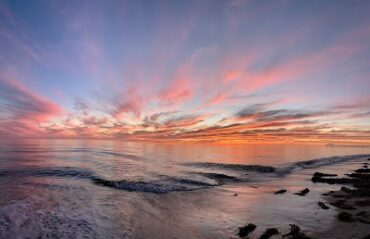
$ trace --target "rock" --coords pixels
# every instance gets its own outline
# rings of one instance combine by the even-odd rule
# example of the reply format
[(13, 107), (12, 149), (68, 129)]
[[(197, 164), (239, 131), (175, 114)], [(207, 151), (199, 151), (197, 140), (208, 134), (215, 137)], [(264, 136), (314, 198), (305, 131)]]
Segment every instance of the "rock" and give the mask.
[(370, 189), (360, 189), (358, 190), (352, 190), (351, 195), (351, 196), (356, 197), (370, 197)]
[(305, 189), (299, 192), (295, 193), (295, 195), (304, 196), (309, 193), (310, 190), (307, 188), (305, 188)]
[(359, 206), (370, 206), (370, 200), (364, 200), (360, 201), (356, 201), (355, 204)]
[(336, 174), (328, 174), (319, 172), (315, 172), (313, 176), (316, 177), (333, 177), (338, 175)]
[(288, 191), (284, 189), (282, 190), (277, 191), (273, 194), (283, 194), (287, 192)]
[(356, 220), (354, 219), (352, 214), (346, 212), (342, 212), (340, 213), (339, 213), (337, 217), (340, 221), (347, 222), (352, 222)]
[(347, 175), (352, 178), (357, 178), (362, 180), (366, 180), (366, 181), (370, 180), (370, 174), (365, 173), (361, 173), (362, 172), (358, 173), (352, 173)]
[(330, 204), (338, 208), (346, 210), (355, 210), (355, 208), (353, 206), (346, 203), (346, 200), (339, 200)]
[(312, 179), (310, 179), (314, 182), (321, 182), (323, 179), (325, 182), (326, 178), (324, 177), (334, 177), (338, 175), (336, 174), (328, 174), (319, 172), (315, 172), (313, 175)]
[(355, 170), (356, 173), (370, 173), (370, 169), (361, 169), (363, 168)]
[(370, 224), (370, 220), (368, 219), (359, 218), (358, 221), (366, 224)]
[(360, 181), (358, 179), (350, 178), (332, 178), (316, 177), (312, 177), (311, 181), (315, 183), (319, 182), (323, 183), (334, 184), (352, 184)]
[(320, 201), (318, 203), (318, 207), (319, 205), (322, 209), (326, 210), (330, 208), (324, 203)]
[(287, 234), (283, 235), (283, 238), (290, 236), (291, 239), (311, 239), (313, 238), (309, 237), (302, 232), (301, 231), (300, 227), (296, 225), (292, 224), (290, 224), (290, 232)]
[(239, 237), (246, 237), (247, 235), (255, 230), (257, 226), (251, 223), (249, 223), (249, 224), (243, 227), (239, 228), (239, 234), (238, 232)]
[(258, 238), (261, 239), (267, 239), (271, 237), (271, 236), (278, 235), (279, 233), (279, 231), (275, 228), (269, 228)]
[(343, 186), (342, 188), (341, 186), (341, 191), (348, 193), (351, 193), (352, 191), (352, 190), (348, 188)]
[(362, 211), (356, 214), (356, 216), (370, 217), (368, 216), (370, 216), (368, 212), (364, 211)]
[(283, 238), (289, 236), (293, 236), (299, 234), (301, 229), (300, 228), (300, 227), (294, 224), (290, 224), (290, 232), (287, 234), (283, 235)]
[(358, 216), (357, 220), (363, 223), (370, 224), (370, 213), (366, 211), (362, 211), (356, 214), (357, 218)]

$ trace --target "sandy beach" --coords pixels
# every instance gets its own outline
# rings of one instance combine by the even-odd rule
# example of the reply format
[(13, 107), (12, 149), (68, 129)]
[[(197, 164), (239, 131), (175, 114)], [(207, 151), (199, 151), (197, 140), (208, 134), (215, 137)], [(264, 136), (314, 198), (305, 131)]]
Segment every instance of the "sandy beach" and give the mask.
[[(354, 161), (312, 169), (309, 169), (294, 173), (283, 179), (275, 181), (267, 186), (265, 185), (256, 185), (261, 194), (272, 194), (267, 196), (268, 200), (264, 201), (261, 206), (259, 201), (250, 210), (258, 212), (259, 216), (253, 217), (248, 217), (248, 221), (247, 226), (250, 222), (258, 227), (245, 237), (252, 238), (316, 238), (361, 239), (370, 238), (370, 216), (369, 173), (366, 166), (370, 161), (365, 157)], [(364, 185), (357, 189), (352, 182), (341, 183), (343, 181), (352, 180), (353, 176), (348, 176), (357, 170), (364, 171), (359, 182)], [(269, 229), (276, 229), (276, 235), (263, 237), (262, 235)], [(321, 177), (317, 172), (323, 173), (322, 182), (313, 182), (315, 173)], [(309, 189), (306, 195), (298, 195), (302, 189)], [(299, 227), (301, 231), (292, 231), (292, 224)], [(240, 234), (240, 229), (236, 233), (243, 238)], [(272, 191), (276, 189), (280, 189), (274, 192)], [(361, 191), (355, 195), (355, 192)]]
[[(367, 177), (368, 171), (354, 172), (359, 169), (366, 170), (365, 164), (370, 155), (365, 152), (356, 151), (363, 154), (348, 154), (348, 156), (332, 156), (342, 153), (326, 147), (306, 147), (306, 155), (299, 161), (294, 161), (300, 154), (302, 148), (290, 148), (294, 153), (290, 157), (284, 156), (284, 150), (279, 154), (268, 156), (269, 160), (265, 165), (257, 165), (259, 157), (248, 156), (253, 148), (244, 147), (245, 161), (228, 162), (223, 155), (224, 161), (217, 161), (221, 148), (209, 147), (204, 149), (206, 154), (185, 155), (183, 159), (176, 155), (177, 161), (167, 161), (172, 158), (165, 147), (159, 146), (152, 152), (146, 152), (145, 157), (140, 155), (141, 149), (140, 145), (125, 145), (125, 150), (119, 150), (101, 146), (83, 147), (42, 144), (38, 147), (22, 145), (0, 150), (0, 238), (183, 238), (247, 238), (251, 239), (268, 238), (280, 238), (292, 232), (287, 238), (347, 238), (361, 239), (369, 234), (368, 214), (370, 206), (358, 205), (358, 201), (370, 200), (367, 193), (365, 197), (350, 199), (358, 183), (367, 187), (367, 179), (358, 181), (359, 177)], [(349, 222), (338, 219), (338, 215), (343, 212), (351, 213), (354, 219)], [(348, 200), (355, 209), (346, 210), (337, 200)], [(328, 174), (336, 174), (337, 176), (319, 175), (319, 180), (311, 181), (316, 172)], [(316, 159), (312, 159), (312, 153), (323, 152)], [(266, 157), (266, 151), (261, 148), (261, 157)], [(345, 174), (357, 173), (350, 177)], [(213, 161), (209, 161), (212, 152)], [(337, 181), (328, 183), (328, 179)], [(185, 162), (185, 157), (191, 159)], [(223, 149), (228, 153), (228, 148)]]

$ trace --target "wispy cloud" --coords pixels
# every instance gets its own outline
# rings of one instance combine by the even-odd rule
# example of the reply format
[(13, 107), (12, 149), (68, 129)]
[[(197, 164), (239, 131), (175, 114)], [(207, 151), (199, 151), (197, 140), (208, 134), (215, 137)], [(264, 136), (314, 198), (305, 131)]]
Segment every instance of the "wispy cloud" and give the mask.
[(140, 2), (119, 2), (70, 3), (40, 2), (19, 5), (8, 1), (0, 4), (0, 101), (0, 126), (1, 136), (57, 138), (97, 138), (147, 140), (209, 140), (213, 141), (286, 140), (337, 140), (344, 139), (369, 141), (370, 120), (369, 95), (370, 32), (368, 28), (370, 4), (364, 2), (360, 9), (350, 2), (337, 5), (306, 2), (291, 5), (285, 1), (270, 2), (234, 0), (231, 1), (187, 2), (180, 4), (153, 1), (149, 15), (147, 4)]

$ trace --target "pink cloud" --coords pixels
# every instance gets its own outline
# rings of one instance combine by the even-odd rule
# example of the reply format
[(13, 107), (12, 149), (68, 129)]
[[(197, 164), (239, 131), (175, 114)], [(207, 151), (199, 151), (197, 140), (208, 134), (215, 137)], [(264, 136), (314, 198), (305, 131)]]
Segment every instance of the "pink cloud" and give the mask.
[(143, 104), (143, 100), (139, 93), (136, 89), (130, 89), (123, 94), (117, 97), (114, 100), (113, 105), (114, 103), (113, 116), (116, 118), (121, 118), (124, 114), (128, 113), (132, 113), (135, 117), (139, 117), (140, 116)]
[(192, 97), (192, 92), (190, 89), (189, 83), (190, 79), (180, 77), (170, 83), (170, 85), (166, 88), (160, 91), (159, 98), (163, 101), (169, 103), (178, 103), (184, 101)]
[(32, 91), (16, 79), (16, 75), (5, 71), (0, 71), (0, 98), (3, 103), (0, 107), (1, 111), (0, 115), (3, 119), (2, 128), (6, 128), (10, 134), (32, 135), (41, 129), (38, 126), (38, 125), (56, 116), (63, 114), (63, 110), (56, 104), (52, 102)]

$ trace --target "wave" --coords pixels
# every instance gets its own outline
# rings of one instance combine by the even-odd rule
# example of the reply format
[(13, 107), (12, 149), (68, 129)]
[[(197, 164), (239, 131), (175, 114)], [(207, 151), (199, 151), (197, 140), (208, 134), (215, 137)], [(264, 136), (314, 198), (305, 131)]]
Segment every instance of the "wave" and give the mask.
[(29, 176), (40, 177), (62, 177), (83, 178), (83, 179), (90, 178), (93, 174), (93, 172), (89, 170), (71, 167), (61, 167), (59, 168), (30, 168), (26, 169), (6, 170), (0, 170), (0, 177), (13, 176), (21, 176), (25, 177)]
[[(243, 172), (255, 172), (258, 174), (264, 175), (263, 180), (272, 177), (285, 175), (293, 171), (302, 169), (319, 167), (366, 157), (370, 157), (370, 155), (351, 155), (353, 156), (333, 157), (302, 161), (276, 167), (261, 165), (227, 164), (204, 162), (195, 162), (187, 165), (194, 167), (198, 167), (210, 170), (205, 172), (188, 172), (185, 177), (178, 177), (162, 175), (159, 179), (148, 178), (148, 181), (120, 180), (113, 180), (107, 179), (98, 175), (94, 172), (88, 169), (71, 167), (43, 168), (33, 168), (10, 170), (0, 170), (0, 177), (6, 177), (10, 176), (25, 177), (29, 176), (36, 177), (57, 177), (89, 180), (95, 185), (133, 192), (143, 192), (161, 194), (176, 191), (190, 191), (223, 185), (227, 183), (245, 182), (252, 180), (257, 180), (257, 175), (243, 174)], [(239, 172), (238, 176), (232, 176), (226, 173), (222, 173), (211, 171), (215, 169), (219, 170), (222, 169)]]
[(281, 175), (281, 174), (285, 174), (290, 173), (293, 171), (306, 169), (317, 168), (345, 162), (358, 159), (370, 157), (370, 155), (368, 154), (359, 154), (357, 155), (340, 156), (321, 158), (315, 159), (295, 162), (279, 168), (276, 172)]
[(142, 160), (146, 160), (143, 157), (132, 154), (117, 152), (109, 150), (99, 150), (88, 148), (81, 148), (61, 149), (39, 148), (30, 148), (14, 149), (0, 148), (0, 153), (38, 153), (36, 154), (43, 153), (91, 153), (99, 155), (108, 155), (116, 157), (119, 157), (127, 159), (139, 161)]
[(195, 162), (184, 164), (184, 165), (188, 166), (204, 168), (211, 169), (224, 169), (232, 171), (253, 172), (261, 173), (266, 174), (284, 175), (292, 172), (293, 171), (305, 169), (314, 168), (345, 162), (362, 158), (370, 157), (370, 154), (359, 154), (357, 155), (339, 156), (315, 159), (295, 162), (287, 164), (274, 167), (273, 166), (261, 165), (236, 164), (230, 164), (207, 162)]
[(133, 192), (143, 192), (160, 194), (167, 193), (175, 191), (192, 191), (201, 189), (215, 186), (219, 186), (219, 184), (211, 184), (204, 182), (187, 179), (183, 179), (169, 178), (167, 180), (153, 181), (143, 182), (145, 181), (133, 181), (125, 180), (119, 181), (107, 180), (103, 178), (97, 177), (90, 178), (94, 184), (107, 187)]
[(209, 168), (220, 169), (224, 169), (242, 171), (255, 171), (261, 173), (271, 173), (275, 172), (276, 168), (271, 166), (257, 165), (236, 164), (212, 163), (214, 162), (212, 162), (195, 162), (186, 164), (185, 165), (197, 167)]
[[(32, 169), (2, 170), (0, 172), (0, 177), (8, 177), (12, 176), (23, 177), (27, 177), (31, 176), (36, 177), (58, 177), (90, 180), (94, 184), (100, 186), (108, 187), (121, 190), (153, 193), (161, 194), (176, 191), (191, 191), (209, 187), (218, 186), (222, 185), (221, 181), (217, 181), (216, 183), (211, 183), (185, 178), (162, 176), (161, 180), (145, 181), (115, 180), (109, 180), (97, 175), (90, 170), (70, 167), (60, 167), (62, 168)], [(217, 177), (215, 176), (207, 175), (210, 177)], [(227, 176), (223, 177), (227, 179)], [(38, 186), (37, 184), (33, 186)]]

